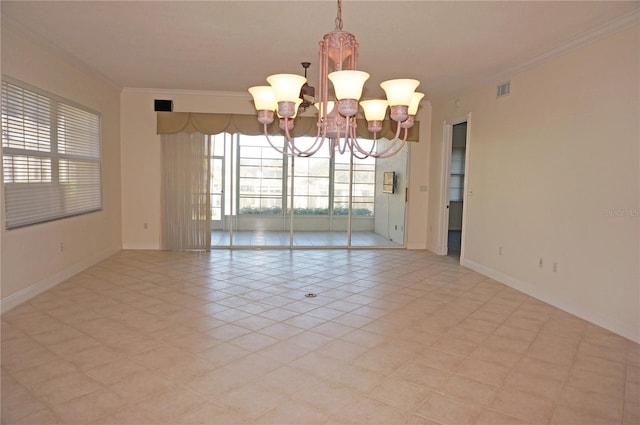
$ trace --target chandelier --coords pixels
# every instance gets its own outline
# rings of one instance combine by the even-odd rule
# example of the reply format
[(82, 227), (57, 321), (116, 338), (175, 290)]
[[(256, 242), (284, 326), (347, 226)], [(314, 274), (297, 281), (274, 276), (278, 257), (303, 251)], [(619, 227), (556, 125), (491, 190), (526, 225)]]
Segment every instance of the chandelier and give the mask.
[[(406, 143), (408, 131), (414, 124), (414, 119), (420, 101), (425, 95), (414, 91), (420, 83), (414, 79), (397, 79), (385, 81), (380, 84), (386, 95), (386, 100), (360, 100), (365, 82), (369, 77), (368, 73), (357, 70), (358, 44), (353, 34), (343, 31), (341, 0), (338, 0), (334, 31), (325, 35), (320, 43), (319, 64), (318, 102), (314, 104), (318, 111), (316, 139), (310, 145), (300, 148), (290, 134), (300, 105), (303, 101), (299, 94), (307, 78), (293, 74), (275, 74), (267, 78), (268, 86), (255, 86), (248, 89), (253, 97), (259, 123), (263, 124), (265, 137), (271, 146), (283, 155), (306, 157), (314, 155), (327, 141), (331, 158), (337, 150), (341, 155), (348, 151), (356, 158), (388, 158), (400, 152)], [(382, 129), (388, 107), (390, 110), (390, 118), (397, 123), (396, 136), (387, 143), (379, 143), (378, 134)], [(286, 148), (281, 148), (272, 143), (266, 127), (274, 121), (274, 111), (277, 111), (280, 129), (284, 132)], [(358, 106), (363, 108), (369, 132), (373, 133), (372, 141), (360, 142), (356, 136)], [(333, 92), (329, 91), (329, 82), (332, 82)], [(400, 138), (402, 129), (405, 134)]]

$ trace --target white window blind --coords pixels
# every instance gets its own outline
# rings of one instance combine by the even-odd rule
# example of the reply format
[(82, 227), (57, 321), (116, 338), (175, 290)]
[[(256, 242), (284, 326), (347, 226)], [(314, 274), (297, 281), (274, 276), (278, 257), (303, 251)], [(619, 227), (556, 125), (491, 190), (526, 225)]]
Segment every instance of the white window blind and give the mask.
[(10, 229), (100, 210), (102, 206), (101, 185), (101, 120), (99, 115), (65, 100), (13, 80), (3, 79), (2, 84), (2, 122), (3, 178), (6, 215), (6, 228)]

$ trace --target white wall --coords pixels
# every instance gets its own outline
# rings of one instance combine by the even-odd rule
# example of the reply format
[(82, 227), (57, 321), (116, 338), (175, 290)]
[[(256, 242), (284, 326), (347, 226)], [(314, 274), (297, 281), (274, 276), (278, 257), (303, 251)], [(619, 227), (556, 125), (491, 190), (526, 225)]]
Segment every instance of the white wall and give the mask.
[[(397, 154), (391, 157), (377, 160), (377, 168), (375, 188), (375, 233), (401, 245), (404, 245), (405, 209), (406, 211), (405, 192), (407, 185), (407, 167), (408, 154), (410, 147), (415, 143), (407, 143), (403, 149)], [(384, 176), (384, 172), (395, 172), (394, 194), (382, 193)]]
[[(411, 143), (409, 153), (408, 184), (408, 197), (406, 217), (406, 249), (427, 249), (427, 225), (429, 198), (429, 191), (431, 191), (429, 170), (432, 121), (432, 106), (430, 101), (423, 101), (416, 118), (420, 123), (419, 143)], [(422, 90), (427, 90), (428, 98), (428, 87)]]
[[(639, 33), (637, 24), (623, 29), (511, 77), (511, 95), (495, 99), (496, 82), (459, 97), (461, 108), (455, 109), (455, 99), (443, 99), (433, 102), (434, 122), (451, 121), (470, 112), (469, 160), (463, 264), (577, 315), (636, 341), (640, 341), (639, 211), (640, 207), (639, 150), (639, 75)], [(441, 179), (442, 125), (438, 124), (432, 130), (431, 168), (430, 217), (429, 249), (438, 251), (437, 231), (442, 219), (439, 186)]]
[[(256, 114), (249, 94), (162, 90), (124, 89), (121, 98), (122, 178), (122, 231), (123, 245), (125, 249), (160, 249), (160, 138), (156, 133), (156, 114), (153, 107), (154, 99), (173, 99), (175, 112), (231, 113), (244, 114)], [(429, 123), (430, 109), (426, 101), (427, 106), (423, 107), (416, 119), (422, 120), (420, 124), (421, 143), (411, 143), (412, 160), (411, 173), (408, 180), (414, 181), (416, 185), (426, 186), (428, 175), (425, 165), (428, 154), (428, 143), (423, 141), (429, 137)], [(410, 214), (407, 225), (410, 248), (421, 249), (426, 248), (426, 214)], [(410, 196), (415, 195), (415, 200), (410, 200), (420, 209), (427, 203), (427, 193), (410, 186)]]
[[(103, 211), (8, 231), (4, 230), (3, 219), (1, 243), (2, 309), (6, 310), (121, 249), (120, 228), (120, 141), (119, 88), (87, 69), (58, 54), (49, 46), (43, 48), (45, 41), (32, 39), (23, 35), (19, 31), (3, 22), (2, 31), (2, 73), (100, 112), (102, 116), (102, 161)], [(64, 251), (60, 252), (60, 242), (64, 243)]]

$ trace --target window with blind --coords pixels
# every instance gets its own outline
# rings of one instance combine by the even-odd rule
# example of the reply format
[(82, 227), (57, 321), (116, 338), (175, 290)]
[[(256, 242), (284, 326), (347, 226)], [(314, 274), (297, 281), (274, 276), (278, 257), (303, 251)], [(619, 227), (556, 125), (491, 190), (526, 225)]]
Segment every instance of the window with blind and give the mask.
[(2, 79), (2, 146), (6, 228), (11, 229), (77, 215), (102, 210), (101, 181), (101, 118), (97, 113), (12, 79)]

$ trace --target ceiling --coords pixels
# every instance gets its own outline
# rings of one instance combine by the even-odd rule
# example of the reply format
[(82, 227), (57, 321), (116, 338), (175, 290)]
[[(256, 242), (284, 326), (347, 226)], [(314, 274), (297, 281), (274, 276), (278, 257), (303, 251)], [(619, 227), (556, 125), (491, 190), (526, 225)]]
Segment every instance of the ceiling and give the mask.
[[(10, 1), (2, 0), (2, 24), (26, 33), (98, 71), (121, 87), (244, 92), (251, 85), (264, 85), (266, 76), (275, 73), (304, 73), (299, 62), (310, 61), (309, 79), (312, 86), (317, 86), (318, 43), (324, 34), (333, 30), (337, 7), (334, 1)], [(342, 6), (344, 30), (354, 33), (359, 43), (359, 68), (372, 74), (365, 88), (364, 97), (377, 97), (383, 94), (378, 83), (389, 78), (418, 78), (422, 83), (419, 90), (427, 92), (427, 98), (452, 94), (504, 77), (506, 71), (513, 69), (608, 23), (638, 11), (640, 2), (590, 1), (505, 1), (501, 2), (465, 1), (367, 1), (345, 0)]]

